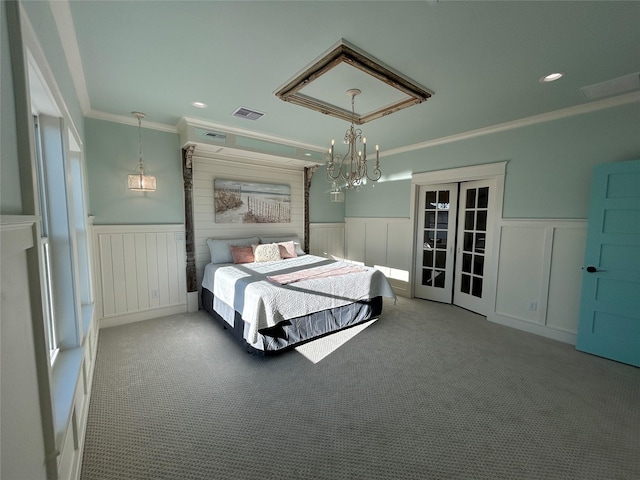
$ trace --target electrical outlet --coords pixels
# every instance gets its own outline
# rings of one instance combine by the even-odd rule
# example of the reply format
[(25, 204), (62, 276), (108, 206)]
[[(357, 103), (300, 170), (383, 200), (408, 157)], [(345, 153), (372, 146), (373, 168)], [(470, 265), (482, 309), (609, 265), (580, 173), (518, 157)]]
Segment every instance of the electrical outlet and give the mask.
[(532, 311), (536, 311), (537, 309), (537, 302), (535, 301), (530, 301), (528, 305), (528, 310)]
[(159, 293), (157, 289), (152, 289), (151, 292), (151, 298), (157, 298), (159, 297)]

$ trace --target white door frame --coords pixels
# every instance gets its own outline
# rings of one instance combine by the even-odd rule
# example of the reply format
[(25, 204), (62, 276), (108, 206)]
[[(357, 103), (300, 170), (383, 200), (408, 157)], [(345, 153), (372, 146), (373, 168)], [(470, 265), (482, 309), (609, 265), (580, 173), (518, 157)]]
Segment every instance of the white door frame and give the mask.
[(504, 184), (507, 161), (493, 163), (428, 172), (413, 173), (411, 181), (410, 220), (413, 230), (410, 247), (412, 254), (412, 260), (409, 279), (411, 298), (415, 297), (415, 280), (416, 247), (415, 242), (418, 225), (417, 213), (418, 209), (418, 195), (420, 186), (425, 185), (471, 181), (476, 180), (495, 179), (495, 194), (492, 199), (490, 207), (496, 214), (493, 224), (492, 247), (492, 254), (485, 266), (487, 283), (486, 287), (487, 301), (487, 314), (495, 311), (496, 293), (499, 253), (499, 235), (497, 231), (502, 220)]

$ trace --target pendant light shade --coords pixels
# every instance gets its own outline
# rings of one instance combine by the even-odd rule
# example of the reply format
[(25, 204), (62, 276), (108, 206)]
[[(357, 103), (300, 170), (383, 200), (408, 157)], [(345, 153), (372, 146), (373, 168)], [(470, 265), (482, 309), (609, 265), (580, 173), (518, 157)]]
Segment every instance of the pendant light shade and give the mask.
[(138, 112), (132, 112), (132, 115), (138, 119), (139, 147), (139, 159), (135, 174), (128, 175), (128, 188), (133, 191), (138, 191), (147, 192), (156, 190), (156, 178), (157, 177), (145, 174), (145, 168), (143, 160), (142, 151), (141, 126), (141, 119), (145, 117), (144, 113)]
[(138, 174), (132, 174), (128, 175), (128, 188), (133, 191), (156, 191), (156, 177), (148, 175), (144, 175), (144, 172), (142, 172)]

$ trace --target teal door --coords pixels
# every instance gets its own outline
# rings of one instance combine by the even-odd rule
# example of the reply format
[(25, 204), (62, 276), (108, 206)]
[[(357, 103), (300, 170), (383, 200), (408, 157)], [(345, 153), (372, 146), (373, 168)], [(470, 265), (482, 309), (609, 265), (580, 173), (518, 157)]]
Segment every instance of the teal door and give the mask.
[(585, 260), (583, 269), (581, 305), (576, 348), (582, 351), (640, 367), (640, 160), (599, 165), (594, 170), (591, 192)]

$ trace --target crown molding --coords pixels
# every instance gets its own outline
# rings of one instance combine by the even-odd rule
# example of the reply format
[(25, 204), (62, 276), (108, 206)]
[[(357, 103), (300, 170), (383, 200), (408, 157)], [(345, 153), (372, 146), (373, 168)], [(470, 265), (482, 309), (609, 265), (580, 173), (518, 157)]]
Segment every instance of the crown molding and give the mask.
[(87, 87), (79, 48), (73, 20), (68, 0), (49, 2), (49, 3), (63, 48), (67, 63), (81, 108), (84, 115), (91, 110), (90, 100)]
[(81, 138), (57, 82), (34, 28), (25, 10), (23, 5), (20, 4), (20, 21), (22, 29), (22, 37), (26, 52), (26, 62), (31, 72), (35, 74), (38, 80), (43, 86), (51, 105), (55, 107), (61, 116), (65, 119), (66, 125), (71, 131), (78, 144), (82, 144)]
[(179, 131), (185, 124), (199, 128), (217, 130), (225, 133), (279, 144), (319, 152), (326, 152), (328, 148), (309, 144), (285, 138), (230, 126), (210, 122), (190, 117), (182, 117), (178, 123), (177, 127)]
[[(516, 120), (426, 141), (380, 152), (380, 157), (386, 157), (469, 139), (571, 117), (610, 108), (622, 106), (640, 101), (640, 92), (632, 92), (621, 95), (589, 103)], [(324, 152), (326, 148), (266, 134), (215, 123), (189, 117), (182, 117), (176, 126), (146, 121), (144, 127), (170, 133), (179, 133), (187, 125), (193, 126), (204, 129), (210, 129), (223, 132), (319, 152)], [(136, 126), (138, 121), (130, 117), (106, 113), (94, 110), (86, 112), (85, 117)]]
[(633, 92), (585, 104), (549, 112), (542, 114), (520, 119), (466, 132), (438, 138), (415, 144), (388, 150), (384, 152), (380, 152), (380, 157), (390, 156), (408, 152), (451, 143), (477, 137), (525, 127), (533, 125), (557, 120), (593, 112), (604, 109), (617, 107), (640, 101), (640, 92)]
[[(86, 118), (91, 118), (116, 123), (134, 126), (138, 126), (138, 120), (132, 116), (116, 115), (94, 110), (90, 110), (84, 114)], [(168, 133), (172, 133), (176, 134), (179, 133), (177, 127), (165, 124), (145, 120), (143, 127)]]

